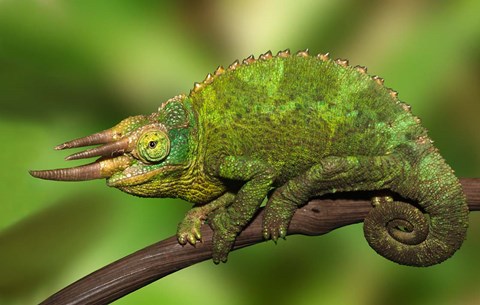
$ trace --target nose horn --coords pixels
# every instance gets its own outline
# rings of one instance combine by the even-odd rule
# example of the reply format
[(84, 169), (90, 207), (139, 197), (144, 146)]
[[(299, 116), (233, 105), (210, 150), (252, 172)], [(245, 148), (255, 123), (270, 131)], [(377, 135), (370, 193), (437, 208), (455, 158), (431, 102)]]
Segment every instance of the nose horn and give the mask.
[(93, 163), (76, 167), (59, 169), (47, 170), (32, 170), (28, 172), (34, 177), (47, 180), (66, 181), (82, 181), (96, 179), (105, 178), (109, 176), (102, 172), (102, 168), (100, 162), (95, 162)]
[(93, 134), (92, 135), (76, 139), (66, 142), (56, 146), (54, 150), (60, 150), (72, 148), (88, 146), (98, 144), (104, 144), (113, 141), (113, 137), (114, 133), (108, 128), (107, 130)]

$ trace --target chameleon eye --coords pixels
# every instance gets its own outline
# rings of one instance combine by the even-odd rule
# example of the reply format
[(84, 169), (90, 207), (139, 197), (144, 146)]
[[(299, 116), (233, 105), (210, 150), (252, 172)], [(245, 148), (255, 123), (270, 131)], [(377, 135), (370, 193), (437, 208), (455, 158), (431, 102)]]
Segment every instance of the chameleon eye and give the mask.
[(159, 130), (145, 132), (143, 135), (141, 135), (137, 143), (137, 149), (139, 157), (144, 161), (151, 162), (158, 162), (164, 159), (169, 154), (170, 148), (170, 141), (166, 133)]

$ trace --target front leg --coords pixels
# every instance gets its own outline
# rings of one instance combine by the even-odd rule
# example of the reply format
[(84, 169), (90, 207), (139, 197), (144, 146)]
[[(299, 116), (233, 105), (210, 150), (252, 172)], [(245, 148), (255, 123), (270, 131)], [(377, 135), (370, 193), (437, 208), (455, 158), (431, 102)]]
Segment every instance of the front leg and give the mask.
[(200, 228), (203, 223), (207, 218), (209, 214), (218, 209), (223, 208), (231, 204), (235, 196), (233, 193), (227, 192), (216, 199), (202, 206), (191, 208), (186, 214), (183, 220), (179, 223), (177, 231), (177, 239), (180, 244), (185, 245), (188, 241), (191, 245), (195, 245), (197, 241), (201, 241), (202, 236), (201, 235)]
[(241, 181), (245, 181), (233, 200), (232, 204), (225, 208), (221, 208), (216, 210), (210, 215), (208, 220), (214, 232), (213, 239), (213, 259), (215, 263), (226, 262), (228, 254), (232, 248), (235, 239), (238, 234), (248, 223), (253, 217), (271, 188), (275, 175), (274, 169), (264, 162), (246, 157), (229, 156), (215, 162), (211, 168), (214, 175), (220, 178)]

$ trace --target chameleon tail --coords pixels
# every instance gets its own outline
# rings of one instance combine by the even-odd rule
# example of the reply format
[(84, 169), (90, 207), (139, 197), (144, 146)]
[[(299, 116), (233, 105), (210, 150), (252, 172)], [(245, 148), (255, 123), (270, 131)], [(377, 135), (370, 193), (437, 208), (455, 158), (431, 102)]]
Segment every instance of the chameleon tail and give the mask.
[(420, 209), (410, 204), (402, 202), (389, 202), (383, 203), (372, 209), (364, 221), (364, 231), (365, 237), (372, 248), (381, 255), (400, 264), (415, 266), (427, 266), (439, 263), (453, 255), (455, 251), (459, 249), (465, 238), (468, 225), (468, 207), (460, 183), (451, 169), (437, 152), (430, 152), (418, 162), (418, 170), (406, 171), (408, 176), (393, 184), (391, 189), (404, 197), (417, 201)]

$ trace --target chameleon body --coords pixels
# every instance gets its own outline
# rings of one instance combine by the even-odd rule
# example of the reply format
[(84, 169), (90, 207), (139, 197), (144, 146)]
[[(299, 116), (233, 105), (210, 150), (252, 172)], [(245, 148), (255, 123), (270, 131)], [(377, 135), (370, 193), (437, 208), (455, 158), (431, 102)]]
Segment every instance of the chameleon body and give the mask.
[(240, 63), (236, 61), (226, 69), (220, 67), (201, 83), (196, 83), (189, 95), (179, 95), (163, 103), (155, 113), (127, 118), (113, 128), (56, 146), (60, 149), (97, 144), (103, 145), (66, 157), (72, 159), (102, 156), (92, 164), (72, 168), (30, 172), (35, 177), (56, 180), (83, 180), (107, 177), (107, 184), (131, 194), (147, 197), (180, 197), (195, 204), (179, 225), (177, 235), (181, 245), (201, 241), (200, 226), (206, 220), (213, 229), (213, 258), (215, 262), (225, 261), (238, 233), (248, 224), (263, 202), (267, 198), (263, 229), (264, 236), (275, 240), (284, 237), (294, 211), (313, 197), (335, 192), (390, 190), (409, 200), (412, 204), (394, 201), (390, 197), (380, 195), (373, 198), (374, 207), (365, 220), (364, 230), (367, 241), (378, 253), (398, 263), (417, 266), (426, 266), (438, 263), (448, 258), (461, 246), (466, 234), (468, 219), (466, 200), (458, 180), (433, 145), (419, 121), (410, 111), (410, 107), (398, 100), (396, 92), (383, 86), (383, 80), (366, 74), (366, 68), (349, 66), (347, 61), (329, 59), (327, 55), (310, 56), (306, 50), (293, 55), (287, 49), (274, 56), (269, 51), (255, 60), (252, 55)]

